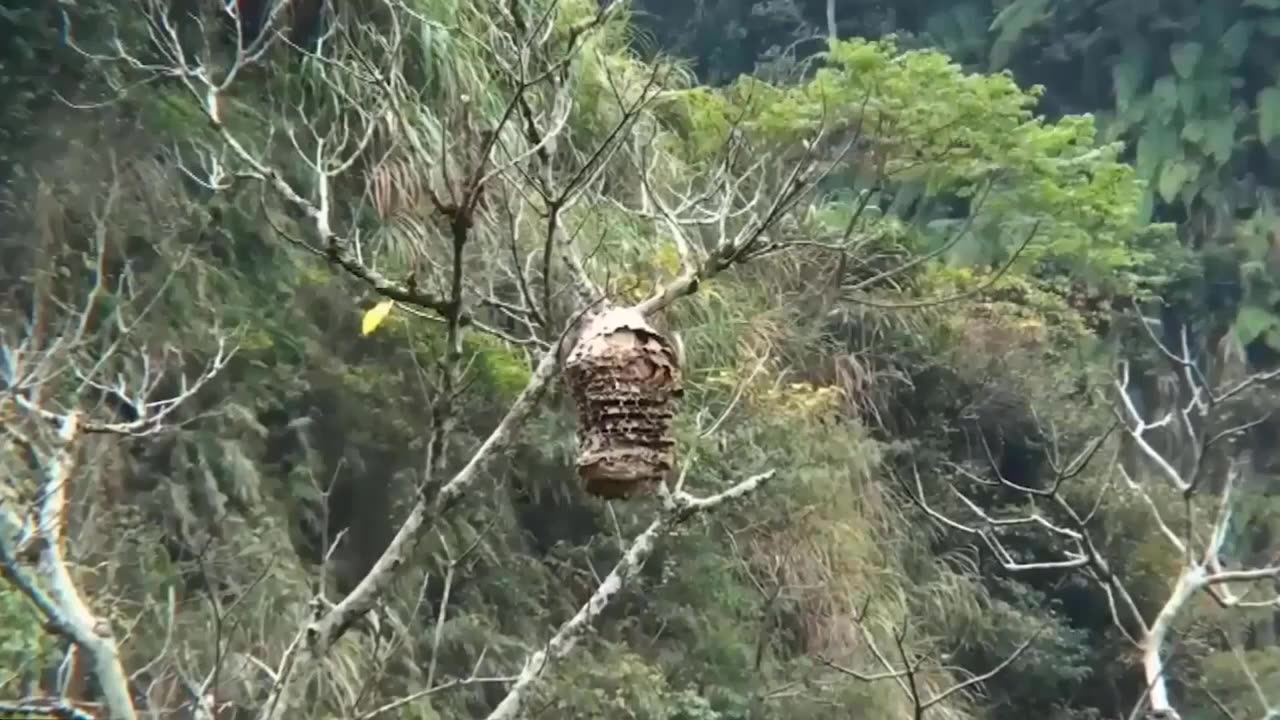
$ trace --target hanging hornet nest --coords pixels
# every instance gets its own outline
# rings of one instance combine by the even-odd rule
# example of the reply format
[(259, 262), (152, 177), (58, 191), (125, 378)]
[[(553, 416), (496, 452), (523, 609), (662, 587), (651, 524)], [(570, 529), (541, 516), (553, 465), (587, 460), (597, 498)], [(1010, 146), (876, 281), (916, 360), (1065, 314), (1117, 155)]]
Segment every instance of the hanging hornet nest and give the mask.
[(671, 431), (677, 399), (682, 393), (681, 369), (675, 347), (635, 309), (610, 309), (588, 320), (566, 361), (565, 374), (577, 407), (579, 430), (578, 472), (588, 494), (609, 499), (627, 498), (650, 490), (668, 476), (675, 464), (675, 442)]

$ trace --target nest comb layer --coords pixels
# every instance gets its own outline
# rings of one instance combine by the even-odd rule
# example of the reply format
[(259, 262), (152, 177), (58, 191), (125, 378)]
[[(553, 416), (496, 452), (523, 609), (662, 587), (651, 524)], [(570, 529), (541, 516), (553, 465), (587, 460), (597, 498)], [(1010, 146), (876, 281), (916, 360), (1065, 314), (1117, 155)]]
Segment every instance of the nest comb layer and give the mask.
[(675, 443), (672, 431), (676, 402), (682, 391), (681, 370), (673, 344), (646, 321), (642, 314), (630, 308), (605, 311), (588, 322), (566, 361), (566, 379), (575, 399), (578, 415), (578, 473), (588, 494), (609, 499), (627, 498), (648, 491), (671, 473), (675, 463)]

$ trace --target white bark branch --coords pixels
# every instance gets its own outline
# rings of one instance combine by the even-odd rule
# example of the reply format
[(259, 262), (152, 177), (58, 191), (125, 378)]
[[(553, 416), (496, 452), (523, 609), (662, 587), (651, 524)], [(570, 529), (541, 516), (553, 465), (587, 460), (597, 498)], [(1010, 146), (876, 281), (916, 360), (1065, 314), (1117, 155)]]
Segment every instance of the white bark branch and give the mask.
[(1173, 589), (1158, 613), (1149, 631), (1143, 639), (1142, 660), (1144, 675), (1148, 689), (1148, 701), (1152, 710), (1176, 714), (1169, 697), (1165, 671), (1165, 659), (1163, 655), (1171, 629), (1184, 608), (1197, 592), (1207, 586), (1207, 575), (1201, 567), (1193, 566), (1184, 570), (1177, 580)]
[(641, 570), (651, 554), (658, 540), (691, 515), (712, 510), (721, 505), (752, 493), (776, 475), (772, 470), (751, 477), (718, 494), (704, 498), (698, 498), (683, 492), (670, 492), (663, 486), (664, 506), (659, 516), (639, 535), (634, 539), (624, 555), (576, 614), (563, 624), (543, 648), (528, 656), (519, 675), (499, 705), (487, 716), (487, 720), (514, 720), (521, 717), (532, 692), (553, 662), (567, 656), (592, 627), (611, 602)]
[(3, 507), (6, 528), (0, 528), (0, 554), (4, 575), (32, 600), (50, 626), (76, 644), (89, 657), (91, 669), (101, 688), (104, 704), (111, 720), (135, 720), (137, 715), (132, 702), (128, 676), (121, 662), (117, 645), (109, 624), (97, 618), (81, 594), (69, 570), (64, 551), (66, 496), (73, 477), (75, 465), (75, 446), (82, 433), (80, 413), (72, 412), (62, 418), (51, 457), (40, 459), (44, 478), (36, 535), (29, 542), (38, 544), (37, 570), (32, 574), (21, 565), (22, 548), (13, 548), (10, 532), (15, 520), (13, 511)]
[(292, 697), (294, 668), (311, 664), (323, 656), (337, 639), (362, 616), (370, 610), (394, 580), (424, 532), (438, 519), (444, 510), (462, 498), (480, 476), (485, 467), (506, 449), (518, 428), (526, 421), (558, 369), (557, 352), (554, 348), (545, 353), (529, 382), (500, 422), (470, 459), (433, 497), (424, 494), (415, 504), (384, 552), (357, 586), (333, 607), (307, 626), (304, 641), (295, 645), (286, 653), (260, 716), (261, 720), (278, 720), (296, 707), (297, 698)]
[[(176, 79), (200, 106), (212, 126), (202, 171), (188, 174), (215, 192), (226, 189), (233, 178), (252, 179), (302, 216), (306, 239), (287, 238), (385, 297), (441, 316), (448, 326), (446, 366), (452, 367), (461, 353), (460, 330), (478, 321), (471, 313), (471, 259), (463, 257), (464, 244), (484, 241), (489, 218), (484, 206), (496, 197), (521, 197), (529, 208), (541, 211), (536, 195), (551, 209), (546, 225), (543, 308), (532, 302), (513, 233), (511, 272), (521, 280), (533, 319), (545, 313), (542, 340), (551, 341), (558, 327), (550, 321), (553, 295), (550, 261), (555, 251), (565, 256), (570, 276), (590, 305), (599, 299), (562, 219), (593, 202), (608, 205), (607, 193), (586, 197), (627, 142), (640, 112), (660, 94), (657, 70), (635, 101), (626, 99), (636, 87), (619, 88), (616, 99), (624, 118), (594, 152), (566, 148), (562, 132), (571, 113), (571, 92), (557, 85), (587, 32), (604, 23), (612, 9), (572, 29), (569, 45), (552, 44), (554, 21), (529, 29), (516, 14), (495, 21), (494, 29), (518, 43), (490, 47), (483, 34), (467, 38), (481, 47), (517, 86), (500, 120), (482, 129), (461, 91), (445, 112), (424, 112), (422, 92), (409, 86), (402, 65), (400, 22), (419, 23), (422, 17), (396, 0), (384, 2), (390, 28), (367, 34), (375, 52), (362, 42), (349, 43), (318, 60), (320, 91), (344, 111), (326, 120), (308, 115), (311, 107), (299, 104), (266, 123), (266, 131), (283, 133), (310, 177), (298, 181), (257, 136), (239, 132), (228, 90), (242, 69), (265, 58), (266, 40), (236, 54), (228, 68), (217, 70), (217, 63), (189, 61), (178, 28), (159, 2), (147, 0), (159, 14), (150, 38), (165, 57), (158, 62), (144, 61), (117, 43), (109, 56), (94, 58), (117, 63), (138, 74)], [(302, 621), (292, 644), (277, 661), (259, 720), (281, 720), (303, 711), (305, 679), (344, 634), (386, 595), (426, 530), (470, 490), (529, 418), (557, 372), (563, 335), (543, 355), (525, 388), (465, 466), (445, 482), (439, 469), (454, 421), (452, 385), (446, 379), (430, 445), (429, 482), (383, 553), (355, 588), (331, 606), (317, 598), (312, 615)], [(777, 244), (767, 234), (814, 187), (809, 157), (781, 173), (763, 157), (738, 177), (727, 162), (706, 185), (725, 188), (708, 209), (688, 202), (663, 220), (681, 238), (679, 213), (690, 209), (721, 229), (721, 241), (706, 257), (692, 249), (686, 274), (639, 306), (648, 315), (697, 290), (698, 283)], [(336, 196), (337, 178), (380, 149), (410, 157), (413, 175), (402, 189), (436, 212), (441, 227), (414, 229), (424, 240), (451, 240), (453, 261), (447, 282), (409, 272), (404, 280), (392, 279), (399, 271), (380, 272), (375, 249), (344, 220), (345, 205)], [(682, 491), (666, 492), (659, 520), (639, 538), (588, 606), (553, 638), (539, 661), (528, 663), (509, 695), (518, 706), (548, 661), (566, 654), (611, 598), (648, 556), (657, 537), (679, 521), (751, 492), (772, 475), (766, 473), (710, 498), (697, 499)], [(555, 98), (546, 106), (525, 96), (540, 84), (552, 84)], [(262, 32), (277, 37), (274, 12)], [(445, 265), (430, 253), (423, 253), (427, 265)], [(576, 154), (580, 167), (563, 161)]]
[[(1168, 518), (1170, 493), (1163, 484), (1154, 487), (1141, 476), (1134, 477), (1123, 467), (1117, 467), (1126, 488), (1149, 509), (1159, 534), (1181, 562), (1167, 594), (1153, 618), (1147, 620), (1091, 535), (1088, 521), (1107, 498), (1110, 489), (1103, 486), (1095, 507), (1086, 514), (1078, 512), (1058, 491), (1063, 471), (1053, 464), (1059, 475), (1047, 492), (1009, 482), (1002, 477), (994, 483), (956, 466), (962, 475), (982, 485), (1007, 487), (1037, 501), (1049, 499), (1069, 522), (1067, 527), (1036, 514), (998, 519), (953, 487), (977, 521), (967, 522), (951, 518), (929, 506), (918, 474), (914, 488), (917, 502), (930, 517), (949, 528), (981, 538), (1007, 571), (1074, 567), (1086, 571), (1106, 593), (1112, 617), (1118, 628), (1137, 645), (1146, 689), (1134, 713), (1146, 706), (1152, 715), (1176, 720), (1178, 714), (1171, 698), (1167, 664), (1173, 630), (1200, 592), (1210, 593), (1222, 607), (1280, 607), (1280, 597), (1271, 592), (1265, 600), (1247, 600), (1230, 589), (1232, 583), (1261, 585), (1280, 578), (1280, 566), (1274, 558), (1267, 566), (1225, 569), (1222, 555), (1232, 522), (1244, 465), (1236, 458), (1223, 458), (1228, 465), (1218, 483), (1203, 482), (1207, 451), (1226, 436), (1251, 426), (1248, 422), (1211, 435), (1225, 403), (1241, 388), (1271, 381), (1277, 373), (1259, 373), (1225, 391), (1215, 391), (1198, 369), (1185, 336), (1179, 353), (1161, 345), (1160, 349), (1178, 367), (1174, 379), (1187, 385), (1181, 388), (1187, 401), (1155, 421), (1145, 418), (1130, 390), (1130, 367), (1122, 362), (1115, 386), (1118, 394), (1116, 413), (1142, 458), (1177, 495), (1186, 517)], [(998, 527), (1036, 525), (1076, 548), (1066, 559), (1014, 563), (994, 532)], [(1165, 428), (1179, 435), (1178, 442), (1187, 453), (1176, 464), (1149, 440), (1149, 431)], [(1197, 523), (1194, 503), (1205, 500), (1213, 503), (1212, 520)], [(1122, 622), (1116, 599), (1122, 600), (1130, 622)], [(1072, 462), (1070, 474), (1078, 474), (1083, 467)], [(993, 459), (988, 458), (995, 474), (1000, 475)], [(1086, 448), (1090, 458), (1095, 448)], [(1127, 625), (1139, 631), (1131, 634)]]

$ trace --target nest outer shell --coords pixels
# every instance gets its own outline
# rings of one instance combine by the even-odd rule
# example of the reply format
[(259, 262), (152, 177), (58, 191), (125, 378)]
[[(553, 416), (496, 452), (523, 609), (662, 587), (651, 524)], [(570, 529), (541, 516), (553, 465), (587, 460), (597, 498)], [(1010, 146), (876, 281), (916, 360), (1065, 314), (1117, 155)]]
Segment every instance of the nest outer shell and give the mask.
[(672, 430), (677, 398), (682, 394), (682, 375), (674, 345), (633, 308), (605, 310), (588, 321), (566, 361), (565, 374), (578, 410), (578, 473), (589, 495), (618, 500), (646, 493), (671, 474), (675, 465), (675, 442)]

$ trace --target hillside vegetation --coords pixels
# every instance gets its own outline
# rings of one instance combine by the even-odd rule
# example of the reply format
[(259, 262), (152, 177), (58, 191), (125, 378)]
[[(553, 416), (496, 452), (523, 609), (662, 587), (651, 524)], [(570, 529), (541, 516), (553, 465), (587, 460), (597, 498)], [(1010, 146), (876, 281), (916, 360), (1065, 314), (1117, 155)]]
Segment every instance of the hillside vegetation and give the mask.
[[(110, 0), (101, 3), (21, 4), (0, 13), (0, 289), (0, 709), (107, 718), (594, 718), (652, 720), (931, 718), (1270, 717), (1280, 711), (1275, 490), (1271, 310), (1256, 283), (1215, 315), (1191, 315), (1215, 267), (1187, 228), (1207, 217), (1167, 207), (1216, 169), (1195, 169), (1175, 190), (1116, 118), (1044, 109), (1054, 91), (972, 63), (962, 47), (929, 48), (918, 36), (829, 39), (761, 66), (675, 57), (694, 36), (665, 35), (645, 8), (571, 0), (369, 0), (253, 4)], [(641, 477), (631, 457), (588, 462), (592, 442), (621, 438), (661, 471)], [(608, 498), (586, 480), (607, 471), (645, 492)], [(615, 416), (581, 412), (588, 391), (627, 398)], [(668, 393), (676, 405), (668, 436), (650, 436), (646, 418), (662, 416)], [(583, 379), (583, 356), (633, 364)]]

